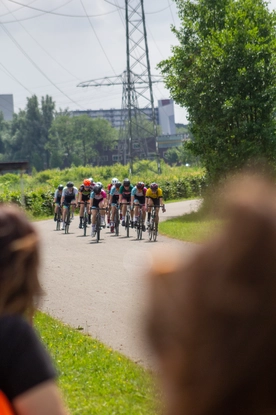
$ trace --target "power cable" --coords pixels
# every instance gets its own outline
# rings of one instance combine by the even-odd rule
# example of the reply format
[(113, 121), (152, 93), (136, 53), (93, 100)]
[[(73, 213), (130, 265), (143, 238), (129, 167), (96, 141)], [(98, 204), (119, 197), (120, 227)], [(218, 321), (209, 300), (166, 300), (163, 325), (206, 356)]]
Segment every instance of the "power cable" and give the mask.
[(87, 18), (88, 18), (89, 23), (100, 46), (109, 64), (114, 74), (116, 75), (116, 73), (113, 66), (112, 66), (111, 62), (108, 57), (100, 40), (90, 20), (83, 3), (82, 0), (80, 0), (80, 2), (83, 8)]
[[(26, 6), (23, 6), (19, 7), (20, 8), (14, 10), (13, 13), (18, 11), (19, 10), (20, 10)], [(6, 16), (10, 14), (9, 12), (7, 13), (3, 13), (5, 14), (0, 15), (0, 18)], [(29, 4), (29, 5), (37, 1), (38, 0), (32, 0)]]
[[(14, 15), (15, 14), (11, 11), (9, 9), (5, 4), (4, 6), (6, 7), (10, 14), (12, 14), (15, 18), (18, 23), (23, 29), (33, 40), (50, 58), (54, 61), (64, 70), (71, 76), (79, 81), (80, 81), (79, 78), (78, 78), (74, 75), (66, 68), (52, 56), (48, 53), (48, 52), (28, 31)], [(69, 0), (71, 1), (73, 0)]]
[[(9, 1), (16, 4), (20, 5), (26, 8), (30, 8), (30, 9), (38, 11), (43, 12), (43, 14), (52, 14), (65, 17), (81, 18), (92, 17), (98, 17), (103, 16), (116, 12), (116, 10), (113, 10), (109, 12), (93, 15), (71, 15), (63, 13), (55, 13), (54, 10), (56, 10), (68, 4), (68, 3), (65, 4), (56, 8), (51, 11), (49, 11), (33, 7), (28, 5), (24, 5), (21, 3), (15, 0), (7, 0)], [(7, 22), (10, 23), (12, 22)], [(73, 0), (69, 0), (71, 1)]]
[[(169, 5), (162, 9), (152, 12), (145, 12), (145, 14), (156, 14), (166, 10), (170, 7), (172, 6)], [(121, 6), (115, 4), (108, 0), (103, 0), (107, 3), (115, 7), (120, 9), (125, 10), (125, 8)]]
[(14, 38), (6, 28), (2, 24), (2, 28), (12, 41), (17, 47), (21, 52), (31, 63), (47, 80), (58, 90), (68, 99), (76, 105), (79, 106), (79, 104), (73, 100), (56, 85), (39, 67), (25, 51), (20, 45)]
[(17, 82), (19, 84), (28, 92), (32, 95), (33, 94), (32, 91), (31, 91), (18, 80), (6, 67), (0, 62), (0, 64), (11, 78)]

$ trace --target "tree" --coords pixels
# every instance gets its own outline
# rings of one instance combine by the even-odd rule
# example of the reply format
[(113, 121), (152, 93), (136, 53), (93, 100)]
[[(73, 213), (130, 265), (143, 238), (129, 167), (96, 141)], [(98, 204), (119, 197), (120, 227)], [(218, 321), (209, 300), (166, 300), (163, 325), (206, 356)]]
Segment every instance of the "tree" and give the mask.
[(216, 180), (232, 169), (239, 169), (256, 158), (264, 158), (271, 163), (275, 163), (276, 147), (275, 131), (276, 83), (276, 48), (275, 13), (269, 12), (267, 4), (261, 0), (176, 0), (182, 25), (179, 30), (173, 29), (179, 41), (179, 45), (172, 48), (172, 56), (158, 65), (165, 78), (165, 82), (172, 96), (177, 103), (188, 108), (190, 127), (194, 140), (187, 146), (200, 158), (208, 173), (211, 180)]
[(47, 95), (46, 94), (46, 98), (42, 97), (41, 102), (41, 113), (42, 117), (41, 126), (41, 136), (43, 144), (45, 157), (46, 168), (50, 168), (50, 154), (48, 149), (47, 148), (47, 144), (49, 141), (49, 133), (54, 117), (55, 104), (52, 99), (52, 98)]
[(50, 131), (48, 148), (51, 154), (51, 167), (65, 167), (69, 166), (73, 163), (76, 165), (84, 164), (83, 165), (91, 164), (99, 157), (104, 146), (113, 147), (117, 141), (117, 133), (107, 120), (99, 118), (94, 119), (86, 115), (71, 117), (69, 113), (65, 114), (57, 114), (52, 124)]

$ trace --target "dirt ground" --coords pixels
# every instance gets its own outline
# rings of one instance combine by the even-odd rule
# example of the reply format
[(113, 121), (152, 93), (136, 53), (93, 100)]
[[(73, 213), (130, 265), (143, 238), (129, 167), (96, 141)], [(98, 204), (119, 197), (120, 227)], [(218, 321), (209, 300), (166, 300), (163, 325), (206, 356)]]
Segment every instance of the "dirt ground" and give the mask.
[[(167, 238), (159, 234), (157, 242), (148, 242), (146, 231), (141, 241), (136, 240), (135, 230), (130, 229), (130, 238), (126, 237), (124, 228), (120, 227), (120, 236), (116, 237), (106, 229), (102, 231), (100, 243), (96, 243), (90, 236), (90, 226), (88, 230), (88, 236), (84, 237), (82, 230), (78, 228), (79, 221), (76, 216), (71, 225), (69, 234), (55, 230), (56, 223), (52, 220), (42, 221), (36, 223), (42, 238), (42, 261), (41, 278), (46, 294), (41, 305), (41, 309), (49, 314), (74, 328), (82, 328), (84, 333), (88, 334), (127, 356), (136, 362), (148, 367), (154, 366), (154, 359), (145, 339), (144, 332), (144, 319), (145, 305), (147, 301), (147, 286), (146, 271), (150, 263), (152, 250), (174, 246), (185, 254), (189, 255), (196, 245)], [(166, 205), (167, 213), (160, 213), (160, 220), (165, 220), (194, 210), (198, 207), (199, 201), (185, 201)]]

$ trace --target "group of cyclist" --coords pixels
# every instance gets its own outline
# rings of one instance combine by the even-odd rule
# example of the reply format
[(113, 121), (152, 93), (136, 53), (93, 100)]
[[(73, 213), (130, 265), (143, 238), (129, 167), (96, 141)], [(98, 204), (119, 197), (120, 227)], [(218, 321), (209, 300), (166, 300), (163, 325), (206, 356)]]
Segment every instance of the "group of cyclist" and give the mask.
[[(147, 189), (144, 182), (140, 181), (133, 185), (127, 177), (121, 183), (115, 176), (107, 187), (107, 191), (105, 191), (101, 182), (94, 182), (93, 178), (84, 179), (78, 190), (74, 185), (74, 183), (69, 181), (66, 186), (59, 185), (55, 192), (54, 198), (55, 210), (54, 220), (57, 220), (58, 209), (62, 206), (62, 230), (65, 226), (66, 210), (70, 204), (72, 207), (72, 219), (74, 216), (74, 212), (77, 205), (80, 209), (79, 219), (80, 217), (79, 228), (83, 228), (83, 220), (85, 205), (88, 212), (88, 223), (91, 224), (91, 236), (95, 237), (96, 219), (96, 212), (100, 208), (101, 216), (101, 226), (106, 227), (105, 217), (107, 214), (107, 227), (110, 228), (111, 233), (114, 233), (114, 217), (116, 209), (119, 206), (121, 210), (121, 224), (125, 227), (125, 219), (127, 206), (130, 206), (131, 228), (136, 227), (139, 214), (139, 207), (142, 211), (142, 230), (145, 231), (150, 222), (152, 206), (156, 207), (156, 224), (158, 232), (159, 212), (160, 206), (165, 213), (165, 208), (162, 189), (154, 181)], [(146, 215), (147, 213), (147, 220), (145, 225)]]

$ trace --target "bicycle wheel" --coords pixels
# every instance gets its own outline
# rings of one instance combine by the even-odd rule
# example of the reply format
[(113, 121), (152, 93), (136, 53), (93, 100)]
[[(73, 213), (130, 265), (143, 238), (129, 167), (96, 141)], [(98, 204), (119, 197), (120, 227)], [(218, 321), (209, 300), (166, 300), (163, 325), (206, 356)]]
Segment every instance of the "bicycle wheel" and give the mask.
[(86, 236), (87, 229), (88, 219), (88, 215), (86, 210), (85, 209), (83, 220), (83, 228), (84, 236)]
[(119, 236), (119, 226), (120, 222), (119, 217), (119, 212), (117, 208), (116, 208), (114, 221), (115, 227), (115, 232), (116, 236)]
[(66, 215), (65, 228), (65, 234), (68, 234), (69, 232), (70, 220), (70, 216), (71, 212), (70, 211), (70, 207), (68, 207)]
[(96, 227), (96, 239), (97, 243), (98, 243), (100, 239), (101, 223), (101, 217), (100, 212), (99, 210), (97, 214)]
[(57, 215), (56, 230), (58, 231), (60, 230), (61, 216), (60, 208), (59, 207)]
[(142, 222), (143, 224), (142, 217), (142, 212), (140, 212), (139, 217), (137, 223), (137, 229), (136, 227), (137, 235), (137, 239), (140, 240), (142, 239)]
[(126, 229), (127, 237), (129, 237), (129, 233), (130, 221), (130, 215), (128, 211), (126, 213), (125, 221), (125, 225)]

